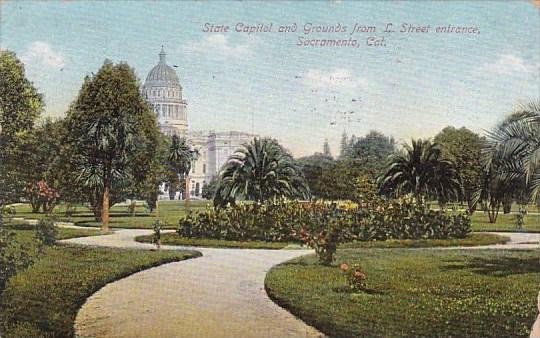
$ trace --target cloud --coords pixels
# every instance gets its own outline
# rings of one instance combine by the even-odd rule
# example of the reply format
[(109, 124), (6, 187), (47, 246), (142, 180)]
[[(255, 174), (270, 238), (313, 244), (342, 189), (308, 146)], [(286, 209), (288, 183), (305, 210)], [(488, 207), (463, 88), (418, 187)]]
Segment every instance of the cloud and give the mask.
[(348, 69), (341, 68), (337, 68), (332, 71), (326, 71), (318, 69), (309, 69), (303, 77), (303, 82), (306, 86), (310, 87), (332, 89), (354, 89), (367, 87), (367, 80), (355, 77), (353, 75)]
[(523, 58), (510, 54), (502, 54), (496, 61), (492, 63), (488, 63), (484, 64), (482, 68), (487, 71), (498, 74), (506, 75), (520, 73), (526, 74), (533, 73), (537, 67), (533, 65), (527, 64)]
[(240, 57), (252, 55), (253, 51), (250, 44), (239, 44), (235, 46), (232, 45), (224, 34), (210, 34), (205, 36), (202, 40), (198, 42), (194, 42), (187, 44), (184, 48), (186, 51), (194, 53), (213, 53), (218, 54), (223, 56)]
[(64, 59), (63, 55), (59, 52), (55, 51), (50, 45), (45, 42), (40, 41), (36, 41), (30, 44), (30, 45), (22, 55), (21, 60), (26, 64), (36, 64), (45, 67), (55, 69), (61, 69), (64, 65)]

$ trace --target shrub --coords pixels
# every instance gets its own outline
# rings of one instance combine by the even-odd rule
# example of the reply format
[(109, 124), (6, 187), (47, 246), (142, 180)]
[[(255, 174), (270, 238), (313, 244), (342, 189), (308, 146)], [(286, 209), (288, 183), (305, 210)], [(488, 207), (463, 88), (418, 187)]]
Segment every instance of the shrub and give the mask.
[(275, 199), (263, 204), (254, 203), (250, 204), (240, 203), (233, 207), (215, 210), (208, 208), (204, 211), (195, 213), (191, 212), (179, 220), (177, 232), (180, 236), (190, 238), (209, 238), (231, 240), (252, 240), (275, 241), (294, 241), (298, 239), (294, 236), (299, 228), (303, 208), (302, 203), (295, 201), (288, 201)]
[(339, 209), (336, 203), (329, 205), (320, 203), (316, 204), (312, 204), (309, 208), (305, 208), (305, 213), (304, 217), (301, 221), (301, 229), (298, 236), (300, 240), (310, 247), (314, 249), (319, 258), (320, 263), (324, 265), (330, 265), (334, 260), (334, 256), (338, 245), (343, 242), (352, 238), (350, 231), (352, 223), (352, 214), (349, 210)]
[(56, 243), (57, 229), (52, 219), (48, 218), (44, 218), (39, 221), (35, 228), (35, 237), (40, 244), (47, 246), (51, 246)]
[(162, 225), (160, 221), (158, 220), (156, 220), (153, 224), (153, 230), (152, 243), (156, 245), (157, 249), (159, 249), (161, 245), (161, 233)]
[(348, 284), (351, 289), (355, 291), (362, 291), (367, 290), (367, 278), (366, 274), (362, 270), (361, 266), (358, 264), (354, 264), (350, 265), (346, 263), (342, 263), (340, 266), (340, 270), (345, 274)]
[(389, 200), (384, 200), (379, 197), (364, 193), (358, 203), (344, 201), (340, 202), (317, 201), (313, 202), (301, 202), (282, 199), (274, 199), (263, 204), (246, 204), (240, 203), (234, 207), (216, 210), (210, 209), (195, 213), (191, 212), (179, 220), (177, 231), (180, 236), (188, 238), (206, 238), (230, 240), (301, 241), (314, 248), (321, 257), (321, 262), (331, 261), (335, 245), (347, 240), (425, 239), (464, 238), (471, 230), (471, 220), (467, 214), (437, 210), (431, 210), (423, 199), (407, 196)]
[(369, 209), (359, 209), (358, 221), (354, 226), (353, 231), (359, 240), (413, 239), (433, 239), (464, 238), (471, 230), (471, 221), (469, 216), (464, 213), (455, 213), (451, 214), (442, 210), (431, 210), (427, 202), (422, 198), (418, 198), (411, 195), (407, 195), (396, 199), (386, 200), (382, 200), (372, 203)]

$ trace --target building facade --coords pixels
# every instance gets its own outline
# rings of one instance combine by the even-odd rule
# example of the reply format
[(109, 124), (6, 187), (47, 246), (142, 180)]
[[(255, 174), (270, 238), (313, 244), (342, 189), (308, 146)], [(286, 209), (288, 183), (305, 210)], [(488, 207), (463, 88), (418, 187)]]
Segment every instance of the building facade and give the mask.
[[(166, 54), (163, 48), (159, 54), (159, 63), (150, 70), (141, 89), (141, 93), (146, 99), (156, 115), (159, 127), (162, 133), (170, 136), (175, 135), (186, 138), (193, 148), (198, 151), (198, 156), (194, 162), (189, 176), (190, 196), (196, 198), (200, 198), (202, 194), (202, 188), (218, 175), (219, 171), (233, 153), (243, 144), (251, 141), (255, 135), (236, 131), (191, 131), (188, 126), (187, 101), (183, 98), (181, 85), (175, 70), (166, 63)], [(169, 194), (163, 187), (163, 194), (161, 198), (169, 199)]]

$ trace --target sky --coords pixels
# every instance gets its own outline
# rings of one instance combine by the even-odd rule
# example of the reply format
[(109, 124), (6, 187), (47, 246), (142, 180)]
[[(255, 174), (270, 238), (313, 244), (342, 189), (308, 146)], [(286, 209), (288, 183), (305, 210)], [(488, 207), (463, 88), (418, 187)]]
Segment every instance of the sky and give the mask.
[[(247, 1), (229, 2), (207, 1), (12, 1), (0, 0), (0, 48), (14, 51), (25, 64), (27, 76), (45, 97), (45, 116), (62, 117), (76, 96), (85, 76), (97, 71), (106, 58), (116, 62), (124, 61), (134, 68), (141, 82), (157, 62), (160, 49), (164, 45), (169, 65), (175, 65), (188, 105), (189, 129), (238, 130), (276, 138), (297, 157), (322, 151), (323, 141), (327, 138), (335, 155), (338, 151), (341, 133), (360, 136), (377, 129), (403, 143), (415, 138), (432, 137), (445, 126), (465, 127), (481, 133), (496, 125), (518, 104), (540, 97), (540, 5), (532, 1), (448, 1), (444, 2), (372, 1), (265, 2)], [(345, 46), (337, 47), (297, 46), (299, 39), (357, 39), (357, 47)], [(448, 25), (478, 28), (479, 34), (435, 33), (435, 27)], [(272, 24), (272, 31), (248, 34), (234, 31), (238, 22), (245, 25)], [(304, 34), (310, 27), (347, 26), (347, 32)], [(427, 33), (400, 33), (403, 24), (430, 27)], [(203, 32), (206, 23), (231, 26), (228, 32)], [(355, 24), (375, 27), (375, 32), (349, 34)], [(385, 46), (367, 46), (368, 37), (383, 38)], [(279, 33), (279, 26), (296, 24), (296, 32)], [(387, 23), (393, 23), (394, 33), (383, 32)]]

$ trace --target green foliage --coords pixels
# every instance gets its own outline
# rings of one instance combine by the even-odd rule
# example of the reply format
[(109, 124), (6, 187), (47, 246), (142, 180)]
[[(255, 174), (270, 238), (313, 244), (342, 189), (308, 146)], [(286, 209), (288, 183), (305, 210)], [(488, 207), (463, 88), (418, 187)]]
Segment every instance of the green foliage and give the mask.
[(323, 146), (323, 153), (322, 153), (325, 157), (332, 158), (330, 147), (329, 142), (328, 144), (328, 139), (325, 139)]
[(464, 127), (458, 129), (449, 126), (445, 128), (434, 137), (434, 143), (439, 144), (442, 152), (442, 156), (455, 164), (456, 169), (463, 185), (463, 199), (467, 202), (470, 213), (476, 209), (476, 201), (474, 197), (475, 192), (479, 189), (481, 183), (482, 169), (481, 154), (484, 140), (477, 134)]
[(55, 225), (53, 220), (49, 218), (40, 219), (35, 228), (35, 237), (38, 242), (45, 246), (51, 246), (55, 244), (58, 231)]
[(325, 153), (317, 153), (313, 155), (301, 158), (298, 161), (310, 189), (312, 195), (317, 198), (332, 200), (355, 200), (354, 191), (355, 181), (361, 177), (369, 177), (374, 178), (380, 173), (386, 162), (389, 155), (393, 154), (395, 150), (395, 143), (393, 139), (373, 130), (365, 136), (358, 138), (354, 137), (348, 138), (345, 133), (342, 148), (344, 150), (337, 161), (334, 161), (331, 156), (325, 155)]
[[(521, 193), (525, 192), (533, 202), (540, 200), (540, 99), (524, 105), (520, 105), (514, 113), (488, 134), (488, 141), (483, 153), (490, 182), (495, 180), (497, 185), (507, 184), (507, 195), (514, 193), (513, 186), (519, 185), (518, 189)], [(483, 189), (485, 194), (495, 195), (490, 192), (490, 184), (484, 184)], [(498, 198), (502, 200), (505, 196)]]
[(244, 199), (256, 201), (260, 203), (276, 197), (299, 198), (310, 198), (309, 188), (301, 171), (292, 157), (277, 141), (269, 138), (254, 138), (249, 144), (245, 144), (232, 155), (222, 169), (219, 177), (219, 181), (214, 200), (215, 207), (226, 207), (229, 203), (234, 204), (237, 199)]
[(23, 174), (36, 168), (28, 168), (24, 158), (18, 158), (17, 148), (21, 142), (32, 129), (35, 121), (43, 109), (43, 96), (37, 92), (33, 85), (25, 76), (24, 66), (12, 51), (0, 50), (0, 188), (0, 201), (18, 202), (22, 196), (23, 189), (27, 182)]
[(23, 244), (15, 241), (15, 233), (0, 227), (0, 295), (4, 289), (7, 280), (18, 272), (28, 267), (32, 262), (31, 256), (27, 254), (23, 248)]
[(161, 235), (162, 225), (160, 221), (158, 220), (156, 220), (153, 224), (152, 229), (153, 227), (152, 243), (159, 249), (161, 246)]
[(350, 147), (350, 158), (354, 161), (355, 165), (361, 167), (365, 173), (374, 177), (379, 175), (387, 161), (389, 156), (395, 152), (395, 142), (392, 137), (388, 137), (381, 133), (373, 130), (366, 135), (354, 140)]
[(204, 211), (196, 213), (190, 212), (184, 217), (179, 220), (178, 234), (182, 237), (191, 238), (207, 238), (231, 240), (292, 241), (296, 240), (295, 233), (304, 208), (300, 202), (294, 201), (286, 201), (279, 199), (272, 199), (263, 204), (253, 203), (249, 204), (239, 203), (235, 207), (223, 208), (215, 210), (208, 208)]
[(412, 140), (411, 145), (404, 144), (405, 151), (392, 157), (384, 174), (379, 177), (380, 190), (383, 194), (391, 196), (398, 196), (411, 193), (416, 196), (433, 197), (443, 204), (449, 201), (459, 199), (461, 195), (462, 187), (460, 179), (454, 163), (442, 157), (442, 153), (439, 145), (432, 143), (428, 140)]
[(304, 210), (303, 216), (300, 221), (300, 229), (298, 237), (301, 241), (313, 249), (318, 256), (321, 264), (325, 265), (329, 265), (333, 263), (336, 251), (339, 244), (352, 239), (353, 235), (350, 233), (353, 215), (338, 208), (337, 204), (333, 203), (329, 204), (319, 203), (314, 203)]
[(431, 210), (425, 200), (412, 196), (406, 196), (386, 201), (379, 198), (370, 200), (366, 199), (359, 203), (340, 203), (319, 201), (313, 202), (303, 202), (274, 199), (264, 204), (253, 203), (247, 204), (241, 203), (234, 207), (214, 210), (210, 209), (196, 213), (191, 212), (180, 220), (177, 232), (180, 237), (187, 238), (235, 240), (239, 241), (252, 240), (275, 241), (302, 241), (321, 253), (322, 260), (325, 264), (332, 261), (332, 256), (339, 243), (352, 240), (421, 239), (433, 239), (464, 238), (470, 233), (471, 221), (467, 214), (459, 213), (450, 213), (440, 210)]
[(459, 213), (450, 214), (443, 210), (431, 210), (424, 199), (410, 195), (406, 195), (398, 198), (385, 201), (381, 200), (372, 204), (370, 209), (360, 209), (359, 212), (358, 222), (354, 225), (353, 231), (357, 236), (359, 240), (413, 239), (433, 239), (464, 238), (471, 232), (471, 219), (467, 214)]
[(102, 287), (109, 283), (145, 269), (166, 263), (183, 260), (188, 258), (200, 256), (200, 253), (189, 251), (156, 251), (158, 252), (72, 246), (59, 246), (46, 249), (43, 257), (28, 269), (16, 275), (10, 279), (0, 301), (0, 321), (5, 337), (23, 337), (31, 332), (31, 336), (74, 337), (74, 322), (78, 311), (86, 299)]
[(210, 182), (203, 185), (202, 190), (202, 196), (204, 199), (213, 200), (217, 189), (218, 181), (215, 177)]
[(525, 216), (527, 215), (527, 211), (525, 207), (520, 205), (519, 210), (515, 216), (516, 218), (515, 225), (517, 229), (521, 230), (525, 224)]
[(91, 77), (86, 77), (78, 96), (68, 112), (65, 123), (66, 129), (70, 131), (66, 136), (65, 143), (70, 146), (72, 168), (78, 172), (77, 182), (89, 196), (97, 217), (101, 217), (103, 212), (104, 223), (108, 222), (108, 207), (116, 202), (135, 195), (143, 195), (147, 189), (148, 175), (154, 173), (153, 168), (155, 164), (159, 133), (155, 116), (149, 108), (140, 93), (138, 82), (132, 69), (125, 63), (114, 65), (107, 60), (97, 73)]
[(25, 75), (24, 65), (17, 59), (15, 53), (3, 49), (0, 53), (0, 137), (6, 141), (11, 142), (16, 138), (16, 134), (22, 131), (30, 130), (43, 109), (43, 97), (35, 88)]

